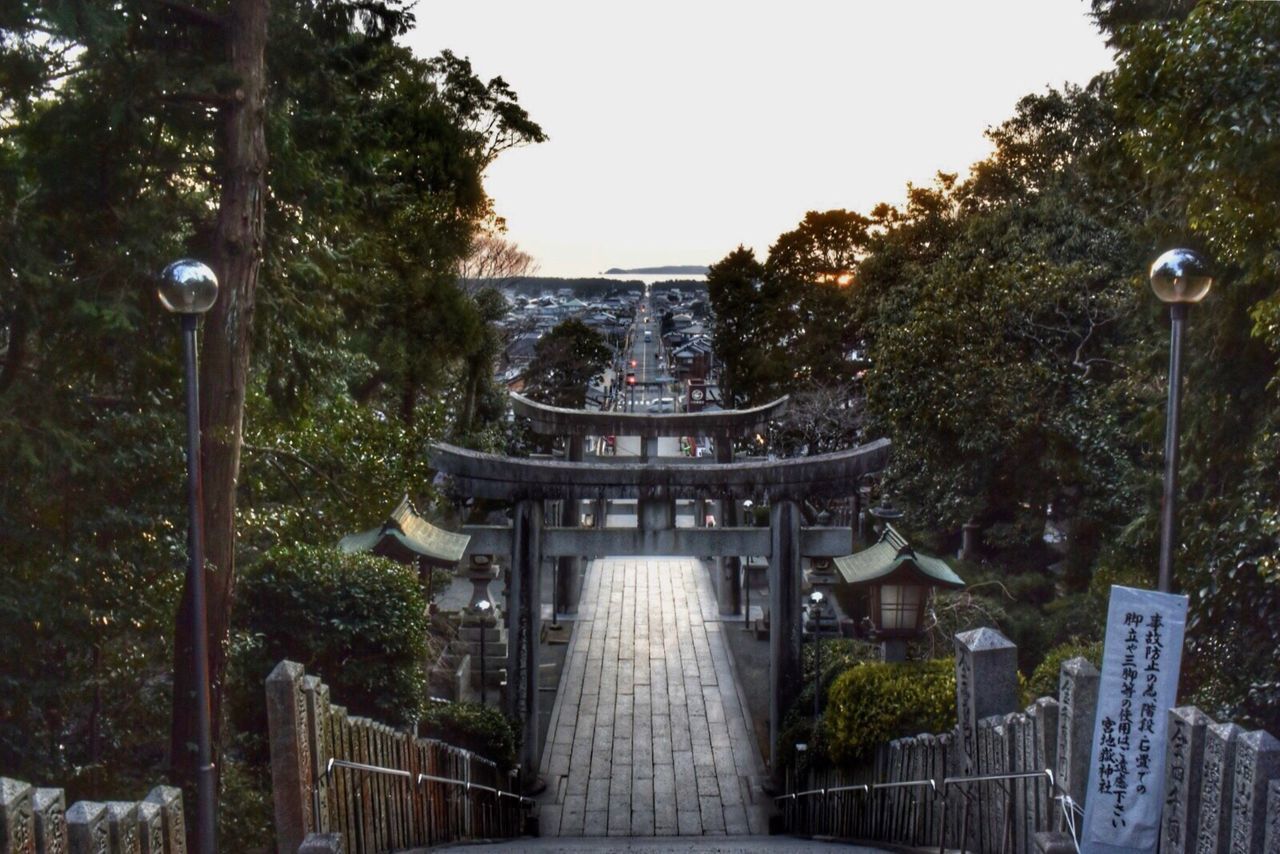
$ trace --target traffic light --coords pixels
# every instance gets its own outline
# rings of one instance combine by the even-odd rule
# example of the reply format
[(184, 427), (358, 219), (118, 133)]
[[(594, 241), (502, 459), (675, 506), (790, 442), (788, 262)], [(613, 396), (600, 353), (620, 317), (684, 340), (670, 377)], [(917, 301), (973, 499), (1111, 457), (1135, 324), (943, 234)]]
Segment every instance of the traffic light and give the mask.
[(636, 376), (634, 372), (628, 372), (626, 376), (626, 381), (627, 385), (632, 386), (636, 385)]
[(630, 362), (630, 367), (634, 367), (633, 368), (637, 366), (637, 362), (635, 359), (631, 359)]

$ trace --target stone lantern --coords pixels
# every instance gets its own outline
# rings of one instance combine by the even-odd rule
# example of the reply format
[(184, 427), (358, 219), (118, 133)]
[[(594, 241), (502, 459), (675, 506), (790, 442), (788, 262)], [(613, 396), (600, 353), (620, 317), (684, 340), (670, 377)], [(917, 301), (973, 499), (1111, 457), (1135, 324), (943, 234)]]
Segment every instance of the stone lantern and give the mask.
[(907, 641), (919, 634), (931, 587), (962, 589), (965, 583), (943, 560), (916, 552), (893, 526), (886, 523), (878, 542), (865, 550), (835, 559), (836, 568), (845, 584), (855, 588), (866, 588), (870, 594), (870, 618), (875, 628), (875, 636), (881, 640), (885, 661), (905, 661)]

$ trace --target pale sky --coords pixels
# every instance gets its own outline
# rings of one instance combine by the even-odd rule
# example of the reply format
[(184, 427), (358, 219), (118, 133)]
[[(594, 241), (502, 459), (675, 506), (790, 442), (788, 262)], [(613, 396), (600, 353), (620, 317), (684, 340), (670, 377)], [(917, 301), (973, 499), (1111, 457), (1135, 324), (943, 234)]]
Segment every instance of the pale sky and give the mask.
[(866, 212), (879, 202), (900, 203), (907, 183), (928, 184), (938, 170), (961, 172), (991, 151), (982, 131), (1010, 116), (1019, 97), (1069, 82), (1081, 85), (1112, 64), (1111, 54), (1087, 17), (1087, 0), (939, 0), (735, 2), (649, 0), (624, 4), (607, 0), (423, 0), (417, 7), (418, 26), (407, 40), (421, 57), (446, 49), (470, 58), (479, 76), (503, 76), (550, 141), (505, 153), (490, 167), (485, 184), (514, 241), (538, 260), (540, 275), (588, 276), (612, 267), (714, 263), (743, 242), (762, 258), (778, 235), (795, 227), (806, 211), (841, 207)]

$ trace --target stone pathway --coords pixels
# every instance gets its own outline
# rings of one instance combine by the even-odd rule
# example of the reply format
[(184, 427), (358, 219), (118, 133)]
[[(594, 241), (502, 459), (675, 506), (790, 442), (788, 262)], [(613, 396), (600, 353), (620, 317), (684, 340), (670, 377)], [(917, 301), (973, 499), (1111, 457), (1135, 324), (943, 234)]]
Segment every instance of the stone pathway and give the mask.
[(548, 783), (548, 801), (540, 809), (540, 829), (543, 836), (659, 836), (767, 833), (767, 800), (759, 788), (764, 772), (724, 638), (708, 574), (700, 561), (684, 558), (615, 557), (591, 561), (542, 759), (542, 773)]

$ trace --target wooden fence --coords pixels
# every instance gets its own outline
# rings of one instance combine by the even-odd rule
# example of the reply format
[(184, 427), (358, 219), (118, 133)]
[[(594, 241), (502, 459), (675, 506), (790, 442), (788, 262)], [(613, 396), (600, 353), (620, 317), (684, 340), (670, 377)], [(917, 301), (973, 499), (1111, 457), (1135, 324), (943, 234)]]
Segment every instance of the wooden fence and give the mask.
[(512, 777), (486, 758), (437, 740), (420, 738), (365, 718), (349, 716), (344, 708), (331, 702), (328, 687), (317, 678), (306, 676), (301, 664), (282, 660), (266, 681), (276, 832), (280, 854), (307, 851), (383, 852), (455, 841), (512, 837), (524, 833), (530, 801), (513, 792)]

